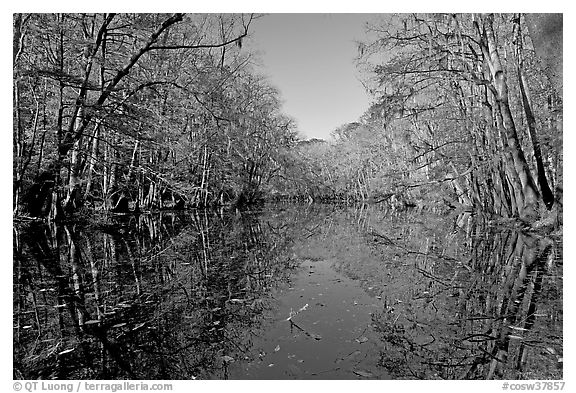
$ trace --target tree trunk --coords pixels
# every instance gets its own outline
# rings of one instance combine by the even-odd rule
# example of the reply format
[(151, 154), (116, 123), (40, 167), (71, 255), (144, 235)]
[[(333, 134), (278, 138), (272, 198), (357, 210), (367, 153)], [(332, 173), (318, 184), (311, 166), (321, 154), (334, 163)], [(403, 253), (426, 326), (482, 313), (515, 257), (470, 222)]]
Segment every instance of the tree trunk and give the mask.
[(67, 196), (64, 204), (66, 212), (72, 212), (82, 206), (82, 199), (80, 193), (81, 178), (80, 169), (80, 162), (82, 143), (82, 138), (78, 138), (74, 143), (74, 146), (72, 150), (69, 167), (69, 178)]
[(493, 26), (493, 15), (490, 14), (485, 17), (484, 24), (485, 31), (484, 35), (487, 45), (487, 59), (492, 78), (492, 82), (496, 92), (497, 105), (502, 119), (502, 124), (508, 149), (513, 161), (514, 168), (521, 183), (521, 190), (524, 196), (523, 205), (520, 213), (521, 218), (530, 219), (535, 219), (537, 216), (539, 196), (518, 139), (517, 133), (508, 98), (508, 87), (505, 74), (496, 45), (496, 39)]
[(54, 175), (54, 180), (51, 192), (50, 206), (49, 215), (48, 217), (50, 221), (57, 221), (64, 218), (64, 212), (62, 208), (62, 204), (59, 190), (61, 182), (61, 168), (64, 157), (59, 154), (58, 158), (55, 164)]
[(22, 19), (22, 14), (16, 12), (13, 19), (13, 75), (14, 81), (13, 90), (14, 142), (16, 149), (15, 154), (16, 160), (15, 165), (16, 169), (15, 174), (16, 177), (13, 186), (14, 190), (13, 197), (13, 208), (14, 214), (18, 214), (19, 212), (21, 186), (23, 174), (22, 167), (23, 162), (24, 140), (24, 133), (21, 116), (20, 93), (20, 75), (18, 64), (18, 60), (22, 52), (24, 35), (22, 29), (23, 20)]
[(117, 167), (116, 162), (117, 158), (116, 145), (116, 138), (109, 129), (108, 131), (107, 129), (105, 141), (106, 145), (105, 150), (105, 160), (104, 164), (105, 168), (103, 180), (103, 190), (104, 208), (107, 210), (111, 210), (116, 206), (117, 198)]
[(97, 153), (98, 153), (99, 137), (99, 130), (100, 126), (97, 124), (94, 130), (92, 138), (92, 142), (91, 151), (90, 155), (88, 159), (88, 170), (86, 176), (86, 186), (84, 196), (84, 200), (91, 200), (92, 198), (91, 194), (92, 190), (92, 182), (93, 174), (95, 169)]
[(522, 217), (524, 215), (525, 195), (521, 180), (515, 166), (514, 158), (512, 154), (512, 150), (508, 144), (508, 140), (506, 137), (503, 123), (503, 119), (500, 106), (496, 102), (495, 110), (497, 122), (497, 127), (500, 132), (501, 138), (503, 145), (502, 159), (505, 176), (509, 189), (509, 195), (510, 195), (515, 215)]
[[(65, 86), (63, 81), (60, 80), (58, 94), (59, 94), (58, 103), (57, 128), (56, 130), (58, 154), (57, 159), (54, 165), (54, 183), (52, 189), (52, 194), (49, 215), (49, 221), (57, 221), (65, 217), (63, 212), (60, 194), (61, 178), (61, 169), (67, 153), (63, 147), (63, 132), (64, 106), (64, 90)], [(63, 30), (65, 18), (62, 13), (57, 16), (60, 27), (58, 34), (58, 48), (57, 48), (59, 72), (64, 74), (64, 34)]]
[(13, 186), (14, 190), (13, 199), (13, 210), (14, 214), (18, 214), (20, 201), (20, 193), (22, 178), (22, 166), (24, 146), (24, 132), (21, 118), (20, 95), (19, 83), (17, 79), (14, 83), (13, 97), (14, 103), (14, 143), (16, 150), (14, 153), (16, 161), (15, 162), (15, 177)]
[(516, 20), (515, 28), (516, 30), (516, 54), (518, 81), (522, 100), (522, 104), (526, 118), (528, 127), (528, 132), (532, 145), (537, 168), (537, 177), (543, 201), (549, 211), (554, 203), (554, 196), (549, 186), (544, 165), (539, 141), (536, 129), (537, 122), (532, 109), (532, 104), (529, 87), (524, 74), (524, 64), (523, 41), (520, 20), (520, 15)]
[(537, 169), (537, 177), (544, 204), (549, 211), (554, 203), (554, 196), (550, 188), (547, 180), (545, 167), (543, 163), (542, 155), (539, 140), (536, 131), (536, 120), (532, 110), (528, 89), (520, 64), (518, 70), (518, 74), (520, 85), (520, 89), (522, 97), (522, 102), (528, 125), (528, 129), (533, 148)]

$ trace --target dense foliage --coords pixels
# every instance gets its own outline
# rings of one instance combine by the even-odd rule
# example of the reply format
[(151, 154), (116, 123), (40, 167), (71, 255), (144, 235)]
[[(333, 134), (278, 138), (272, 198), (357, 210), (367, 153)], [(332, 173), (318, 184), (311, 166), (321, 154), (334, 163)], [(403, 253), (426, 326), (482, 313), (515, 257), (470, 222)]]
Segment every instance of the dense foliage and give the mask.
[[(359, 65), (364, 71), (366, 85), (373, 97), (373, 104), (357, 122), (346, 124), (334, 131), (332, 142), (315, 141), (298, 145), (295, 161), (306, 170), (300, 172), (299, 187), (285, 186), (320, 199), (340, 199), (379, 202), (385, 200), (403, 204), (440, 204), (450, 207), (462, 205), (509, 217), (534, 218), (558, 215), (554, 207), (562, 202), (562, 83), (557, 71), (563, 54), (549, 50), (545, 43), (561, 41), (561, 16), (553, 15), (423, 15), (401, 14), (384, 16), (368, 27), (369, 41), (359, 44)], [(545, 47), (538, 51), (537, 43)]]
[(86, 205), (117, 211), (158, 209), (166, 207), (203, 206), (231, 201), (245, 203), (258, 199), (260, 185), (276, 166), (276, 158), (294, 139), (293, 122), (281, 113), (278, 92), (252, 70), (250, 53), (242, 50), (242, 42), (248, 35), (254, 15), (64, 14), (31, 14), (14, 16), (14, 209), (35, 216), (49, 216), (56, 218)]
[(255, 17), (251, 15), (70, 14), (14, 15), (14, 211), (36, 217), (58, 217), (84, 206), (119, 211), (193, 207), (227, 204), (241, 205), (272, 197), (331, 201), (391, 203), (397, 205), (440, 205), (446, 208), (462, 207), (530, 221), (545, 217), (556, 223), (562, 212), (562, 109), (561, 55), (560, 51), (562, 15), (484, 14), (383, 15), (367, 28), (366, 41), (358, 45), (358, 65), (374, 102), (360, 119), (334, 130), (332, 140), (297, 140), (295, 123), (281, 112), (279, 93), (251, 67), (252, 54), (241, 48)]

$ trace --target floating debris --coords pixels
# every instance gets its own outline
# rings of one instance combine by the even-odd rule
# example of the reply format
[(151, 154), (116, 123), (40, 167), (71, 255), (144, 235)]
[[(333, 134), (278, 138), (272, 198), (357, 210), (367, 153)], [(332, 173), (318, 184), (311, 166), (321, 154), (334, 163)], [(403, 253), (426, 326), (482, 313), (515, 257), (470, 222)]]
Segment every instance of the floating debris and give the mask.
[(62, 351), (58, 353), (58, 355), (62, 355), (68, 353), (69, 353), (75, 350), (75, 348), (69, 348), (71, 349), (67, 349)]
[(521, 327), (511, 326), (509, 326), (510, 330), (511, 329), (522, 331), (527, 331), (529, 330)]
[(368, 378), (374, 378), (375, 376), (374, 374), (368, 371), (360, 370), (353, 370), (353, 373), (360, 376)]
[(308, 307), (309, 306), (308, 303), (306, 304), (297, 311), (295, 313), (292, 308), (290, 311), (289, 316), (286, 320), (286, 321), (290, 321), (292, 318), (293, 317), (300, 313), (300, 312), (305, 311)]
[(554, 355), (556, 354), (556, 350), (555, 352), (554, 348), (550, 347), (546, 347), (546, 351), (551, 354)]

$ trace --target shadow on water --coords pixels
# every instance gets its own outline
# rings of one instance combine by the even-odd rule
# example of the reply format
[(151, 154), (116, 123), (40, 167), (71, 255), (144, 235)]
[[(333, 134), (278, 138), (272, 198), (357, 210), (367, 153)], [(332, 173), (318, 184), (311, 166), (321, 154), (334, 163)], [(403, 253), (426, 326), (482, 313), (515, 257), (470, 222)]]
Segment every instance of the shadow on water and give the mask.
[(495, 226), (468, 215), (452, 216), (378, 209), (373, 206), (353, 208), (284, 205), (241, 214), (201, 211), (178, 215), (165, 212), (153, 215), (105, 217), (90, 223), (14, 226), (14, 294), (13, 303), (14, 377), (20, 379), (377, 379), (562, 379), (562, 240)]

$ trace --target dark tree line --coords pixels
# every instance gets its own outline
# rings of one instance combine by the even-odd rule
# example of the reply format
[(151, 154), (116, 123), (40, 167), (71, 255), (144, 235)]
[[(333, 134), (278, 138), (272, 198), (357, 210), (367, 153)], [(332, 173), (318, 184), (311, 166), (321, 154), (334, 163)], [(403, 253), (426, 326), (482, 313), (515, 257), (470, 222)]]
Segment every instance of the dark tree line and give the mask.
[(15, 14), (14, 19), (14, 209), (17, 214), (57, 218), (86, 206), (121, 212), (229, 204), (242, 205), (267, 197), (298, 198), (310, 201), (385, 202), (403, 205), (440, 204), (447, 208), (462, 207), (532, 221), (544, 218), (556, 222), (561, 215), (562, 193), (562, 15), (512, 14), (415, 14), (381, 15), (367, 27), (366, 41), (358, 45), (358, 63), (374, 102), (361, 118), (333, 131), (333, 141), (297, 141), (294, 122), (282, 113), (279, 93), (251, 68), (252, 54), (242, 47), (249, 35), (255, 15), (67, 14)]
[(294, 140), (293, 122), (281, 113), (278, 92), (254, 72), (251, 66), (252, 55), (242, 48), (256, 15), (116, 14), (14, 14), (14, 37), (14, 101), (13, 164), (14, 194), (13, 207), (16, 214), (57, 219), (87, 207), (123, 212), (227, 203), (248, 203), (258, 198), (262, 183), (274, 169), (276, 156)]

